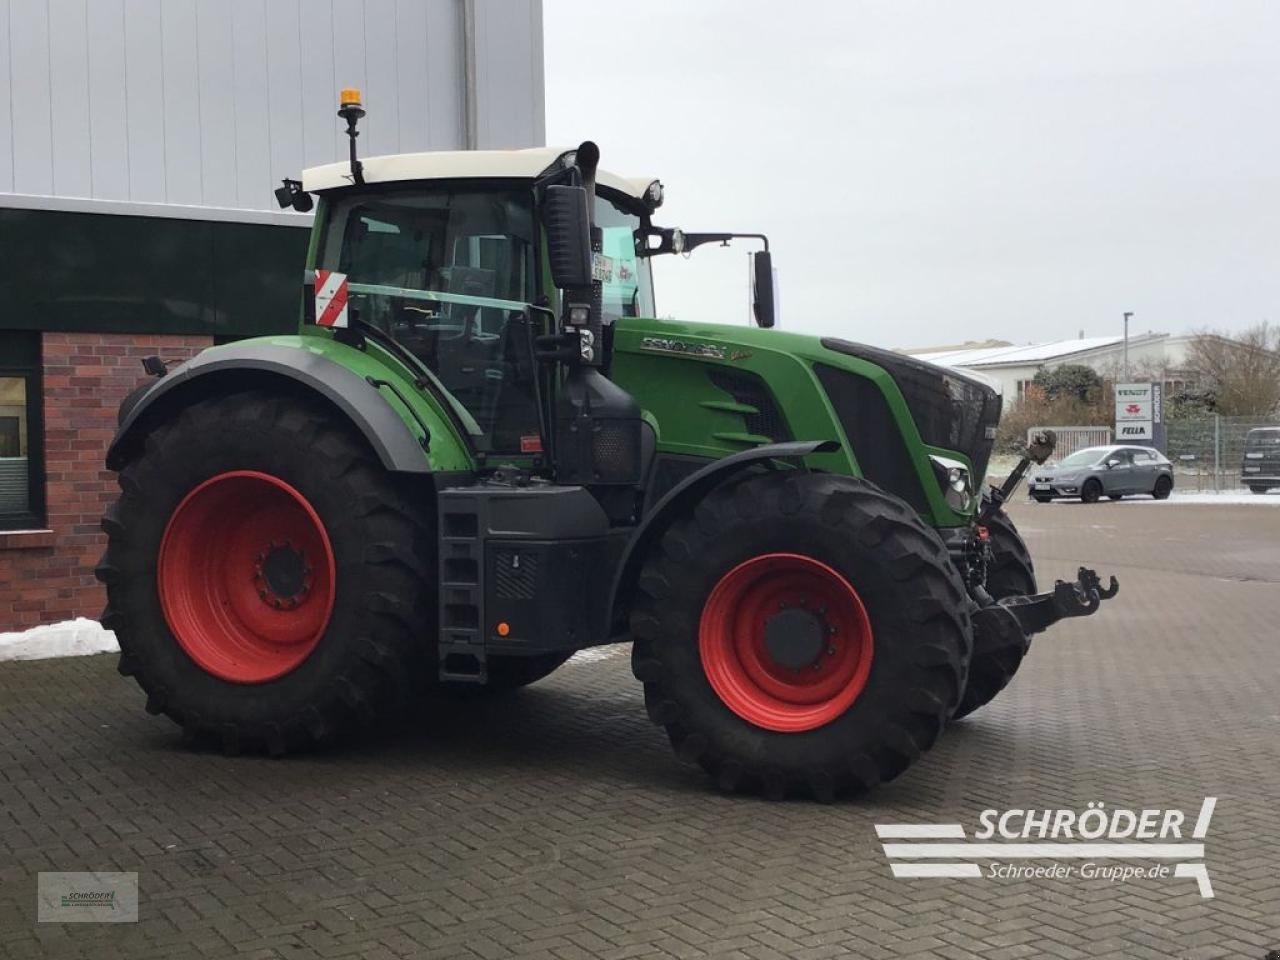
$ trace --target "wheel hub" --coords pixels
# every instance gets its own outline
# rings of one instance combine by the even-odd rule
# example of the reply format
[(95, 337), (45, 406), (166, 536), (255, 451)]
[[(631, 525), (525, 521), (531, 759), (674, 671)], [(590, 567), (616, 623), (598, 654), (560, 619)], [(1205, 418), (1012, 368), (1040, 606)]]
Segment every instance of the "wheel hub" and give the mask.
[(307, 561), (306, 554), (288, 541), (278, 543), (273, 540), (265, 551), (256, 556), (254, 577), (260, 599), (275, 609), (296, 607), (305, 600), (310, 591), (312, 570)]
[(870, 675), (874, 641), (868, 614), (855, 588), (838, 571), (810, 556), (786, 553), (764, 553), (747, 560), (725, 573), (706, 599), (699, 625), (699, 654), (709, 685), (728, 709), (756, 726), (777, 732), (796, 733), (819, 728), (844, 714), (859, 696)]
[(800, 670), (813, 665), (822, 657), (826, 644), (827, 624), (817, 615), (798, 606), (782, 610), (767, 619), (764, 628), (764, 644), (771, 658), (779, 665), (791, 670)]
[(299, 667), (316, 648), (327, 629), (335, 605), (336, 565), (333, 549), (321, 517), (301, 492), (280, 478), (259, 471), (237, 470), (214, 475), (189, 492), (170, 515), (157, 558), (157, 590), (166, 622), (178, 645), (197, 665), (217, 678), (237, 683), (267, 683)]

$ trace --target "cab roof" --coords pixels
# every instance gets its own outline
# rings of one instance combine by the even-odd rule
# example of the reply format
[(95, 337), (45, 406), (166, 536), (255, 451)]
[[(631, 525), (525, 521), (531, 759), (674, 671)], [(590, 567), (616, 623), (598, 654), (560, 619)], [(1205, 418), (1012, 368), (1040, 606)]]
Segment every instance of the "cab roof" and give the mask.
[[(554, 146), (513, 150), (437, 151), (377, 156), (361, 158), (363, 174), (366, 183), (381, 183), (422, 180), (479, 179), (535, 179), (553, 168), (574, 149)], [(304, 169), (302, 178), (303, 190), (317, 192), (349, 186), (353, 183), (349, 161), (343, 161)], [(642, 202), (655, 178), (624, 178), (601, 169), (597, 171), (597, 184)]]

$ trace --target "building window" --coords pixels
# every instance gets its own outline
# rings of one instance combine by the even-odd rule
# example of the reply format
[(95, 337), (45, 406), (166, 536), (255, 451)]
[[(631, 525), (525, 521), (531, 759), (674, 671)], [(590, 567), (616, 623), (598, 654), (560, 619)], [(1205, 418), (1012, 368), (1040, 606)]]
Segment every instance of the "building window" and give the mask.
[(38, 333), (22, 331), (0, 331), (0, 531), (39, 528), (44, 527), (44, 478), (42, 448), (40, 338)]

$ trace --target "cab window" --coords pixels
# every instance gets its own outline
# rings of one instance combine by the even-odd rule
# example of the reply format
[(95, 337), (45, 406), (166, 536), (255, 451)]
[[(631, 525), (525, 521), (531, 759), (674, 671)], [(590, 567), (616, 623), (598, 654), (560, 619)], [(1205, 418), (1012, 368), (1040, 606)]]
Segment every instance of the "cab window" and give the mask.
[(473, 440), (480, 450), (514, 454), (531, 448), (539, 433), (530, 333), (522, 306), (534, 298), (534, 227), (531, 195), (526, 189), (424, 189), (419, 186), (346, 198), (333, 202), (318, 265), (347, 275), (350, 287), (349, 308), (357, 319), (387, 333), (426, 364), (474, 421)]
[(640, 226), (640, 219), (604, 195), (598, 193), (594, 211), (594, 218), (602, 233), (602, 253), (611, 260), (611, 277), (602, 283), (603, 318), (607, 324), (625, 317), (653, 317), (655, 313), (652, 281), (649, 259), (636, 256), (636, 232)]

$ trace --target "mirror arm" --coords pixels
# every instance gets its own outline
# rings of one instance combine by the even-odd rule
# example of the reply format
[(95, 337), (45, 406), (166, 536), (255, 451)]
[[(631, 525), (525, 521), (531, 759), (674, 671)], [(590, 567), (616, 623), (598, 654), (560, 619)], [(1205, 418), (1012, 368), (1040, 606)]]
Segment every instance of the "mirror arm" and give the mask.
[[(696, 247), (710, 243), (718, 243), (722, 246), (727, 246), (732, 239), (753, 239), (762, 241), (764, 251), (769, 252), (769, 242), (766, 235), (757, 233), (681, 233), (675, 228), (655, 227), (643, 220), (641, 227), (637, 232), (636, 249), (637, 256), (644, 258), (660, 255), (678, 253), (691, 253)], [(658, 246), (649, 246), (649, 238), (658, 238)], [(676, 235), (679, 234), (681, 242), (677, 248)]]

